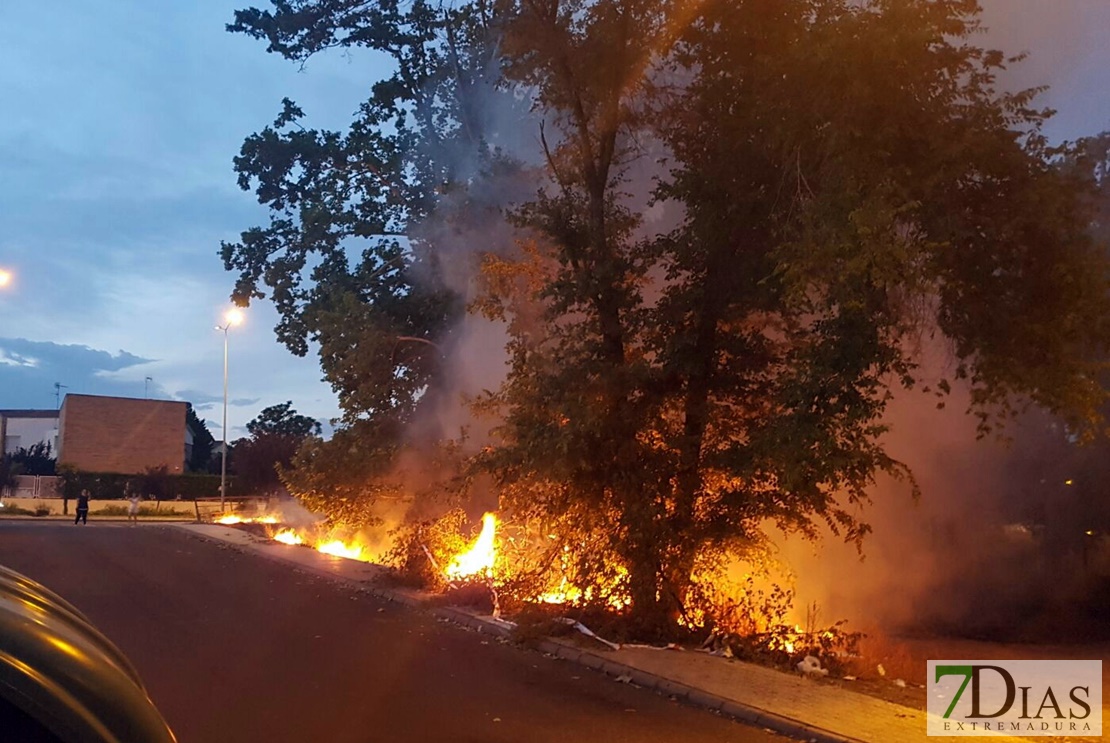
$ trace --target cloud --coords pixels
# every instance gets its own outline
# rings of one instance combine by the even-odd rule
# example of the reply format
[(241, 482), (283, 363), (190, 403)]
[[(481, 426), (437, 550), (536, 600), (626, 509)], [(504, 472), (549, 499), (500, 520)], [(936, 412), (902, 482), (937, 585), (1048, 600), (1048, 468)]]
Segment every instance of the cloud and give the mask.
[(196, 390), (188, 389), (183, 390), (179, 390), (174, 394), (178, 398), (189, 401), (193, 406), (196, 411), (208, 410), (222, 403), (223, 398), (219, 395), (214, 395)]
[[(57, 403), (55, 384), (63, 385), (60, 391), (138, 397), (144, 395), (145, 376), (138, 368), (153, 361), (124, 350), (113, 353), (83, 345), (69, 345), (18, 338), (0, 338), (0, 408), (53, 408)], [(134, 371), (133, 378), (126, 374), (127, 369)]]

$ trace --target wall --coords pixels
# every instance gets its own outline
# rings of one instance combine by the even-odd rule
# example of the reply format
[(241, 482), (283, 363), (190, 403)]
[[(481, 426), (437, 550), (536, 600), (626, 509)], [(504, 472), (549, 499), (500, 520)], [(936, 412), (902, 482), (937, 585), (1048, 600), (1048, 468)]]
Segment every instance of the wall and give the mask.
[(71, 466), (86, 472), (137, 474), (151, 468), (166, 466), (170, 473), (181, 473), (184, 468), (184, 454), (186, 403), (182, 402), (68, 394), (65, 398), (61, 411), (58, 464)]
[[(50, 509), (50, 515), (63, 515), (63, 500), (59, 498), (30, 498), (16, 497), (12, 498), (4, 497), (2, 501), (4, 508), (0, 508), (0, 517), (4, 514), (5, 508), (17, 507), (32, 511), (41, 506), (45, 506)], [(193, 501), (162, 501), (158, 510), (168, 516), (175, 511), (188, 514), (180, 518), (195, 518), (195, 507)], [(126, 509), (129, 504), (127, 500), (90, 500), (90, 515), (103, 508), (113, 507)], [(76, 505), (75, 499), (70, 499), (68, 505), (68, 516), (75, 517)], [(144, 510), (155, 508), (155, 501), (142, 501), (141, 506)], [(124, 516), (110, 518), (126, 518)]]

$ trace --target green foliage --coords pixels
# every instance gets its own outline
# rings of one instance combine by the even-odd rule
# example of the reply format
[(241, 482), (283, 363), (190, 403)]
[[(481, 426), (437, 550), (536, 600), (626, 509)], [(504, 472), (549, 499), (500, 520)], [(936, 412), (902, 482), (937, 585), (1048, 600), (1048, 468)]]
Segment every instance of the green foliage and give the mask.
[(17, 478), (21, 473), (22, 467), (11, 458), (10, 455), (0, 456), (0, 497), (14, 492), (18, 482)]
[[(509, 32), (510, 76), (532, 86), (561, 131), (547, 162), (558, 196), (543, 196), (519, 212), (519, 220), (539, 232), (547, 279), (487, 303), (497, 309), (543, 306), (544, 328), (514, 327), (510, 379), (488, 403), (503, 414), (502, 443), (487, 459), (509, 506), (563, 517), (568, 543), (581, 536), (580, 504), (611, 516), (607, 548), (627, 567), (633, 603), (647, 631), (680, 617), (689, 600), (698, 559), (760, 535), (765, 523), (812, 536), (822, 525), (858, 543), (869, 529), (858, 515), (878, 472), (910, 477), (882, 448), (883, 411), (895, 390), (918, 383), (914, 339), (936, 328), (952, 343), (956, 378), (969, 385), (984, 434), (1024, 398), (1063, 416), (1077, 432), (1098, 427), (1100, 354), (1108, 347), (1106, 255), (1088, 238), (1087, 181), (1058, 167), (1067, 150), (1049, 148), (1038, 131), (1045, 114), (1031, 106), (1033, 91), (1007, 95), (993, 86), (1006, 58), (971, 43), (977, 27), (974, 3), (812, 1), (798, 3), (588, 3), (583, 14), (549, 15), (529, 4)], [(634, 213), (619, 196), (629, 179), (618, 163), (642, 153), (641, 140), (653, 136), (664, 145), (669, 171), (658, 176), (655, 206), (682, 205), (680, 225), (669, 232), (636, 240)], [(642, 70), (663, 68), (685, 83), (665, 86)], [(530, 482), (551, 495), (537, 505)], [(575, 76), (575, 65), (607, 73)]]
[(288, 490), (311, 511), (328, 514), (333, 522), (352, 528), (373, 527), (377, 522), (373, 505), (384, 499), (401, 499), (404, 494), (398, 485), (385, 480), (395, 461), (395, 450), (391, 445), (393, 437), (387, 434), (375, 434), (373, 422), (362, 420), (337, 430), (330, 440), (314, 439), (305, 442), (288, 467), (282, 470), (281, 478)]
[[(61, 492), (66, 499), (76, 499), (82, 490), (89, 490), (92, 499), (105, 500), (125, 498), (129, 486), (145, 498), (150, 497), (160, 500), (189, 500), (218, 496), (220, 477), (216, 475), (187, 474), (177, 475), (168, 474), (161, 468), (150, 470), (140, 476), (115, 473), (86, 473), (67, 466), (61, 466), (58, 473), (62, 483)], [(229, 494), (235, 494), (236, 488), (234, 479), (229, 479)]]
[[(268, 293), (281, 314), (277, 335), (295, 354), (307, 354), (309, 339), (318, 343), (323, 370), (351, 422), (360, 416), (407, 421), (424, 389), (440, 371), (435, 344), (443, 344), (462, 307), (443, 282), (443, 262), (421, 230), (440, 206), (440, 194), (461, 193), (467, 178), (492, 158), (486, 141), (485, 98), (495, 94), (497, 47), (492, 8), (481, 2), (452, 8), (426, 3), (342, 6), (329, 2), (296, 3), (274, 3), (274, 11), (239, 10), (228, 30), (268, 41), (270, 50), (296, 62), (335, 46), (389, 55), (397, 65), (394, 75), (377, 82), (346, 133), (306, 129), (299, 123), (305, 113), (288, 98), (273, 125), (247, 139), (234, 163), (242, 189), (252, 190), (272, 214), (269, 225), (244, 231), (239, 242), (222, 245), (224, 265), (239, 274), (234, 296), (241, 304)], [(401, 337), (421, 339), (434, 345), (399, 343)]]
[[(206, 498), (219, 497), (220, 475), (215, 475), (192, 473), (188, 473), (171, 477), (168, 487), (172, 499), (191, 500), (199, 498)], [(228, 497), (239, 495), (239, 489), (235, 477), (228, 477)]]
[(128, 491), (136, 492), (143, 498), (148, 498), (158, 500), (163, 500), (171, 497), (173, 481), (167, 467), (163, 466), (146, 469), (141, 475), (129, 479), (124, 488), (124, 497), (128, 497)]
[(288, 401), (284, 403), (268, 407), (262, 410), (256, 418), (249, 422), (246, 427), (252, 437), (257, 438), (266, 435), (282, 436), (297, 439), (303, 439), (313, 436), (319, 436), (321, 432), (321, 424), (314, 419), (297, 413), (292, 407), (292, 402)]
[(56, 472), (56, 459), (50, 442), (40, 442), (27, 447), (20, 447), (6, 457), (11, 461), (12, 465), (18, 467), (20, 475), (37, 476), (53, 476)]
[(295, 413), (291, 401), (266, 408), (246, 426), (251, 435), (234, 443), (229, 454), (230, 461), (239, 482), (240, 490), (245, 494), (271, 493), (281, 485), (280, 470), (289, 466), (301, 445), (318, 438), (322, 426), (315, 419)]

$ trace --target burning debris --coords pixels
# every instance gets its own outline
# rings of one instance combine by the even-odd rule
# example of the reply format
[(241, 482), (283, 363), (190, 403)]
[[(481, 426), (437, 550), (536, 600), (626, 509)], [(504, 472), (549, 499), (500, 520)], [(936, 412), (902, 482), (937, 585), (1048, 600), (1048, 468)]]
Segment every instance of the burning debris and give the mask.
[(820, 660), (816, 657), (811, 655), (806, 655), (802, 660), (795, 665), (798, 671), (807, 676), (817, 676), (824, 677), (829, 675), (828, 669), (822, 667)]

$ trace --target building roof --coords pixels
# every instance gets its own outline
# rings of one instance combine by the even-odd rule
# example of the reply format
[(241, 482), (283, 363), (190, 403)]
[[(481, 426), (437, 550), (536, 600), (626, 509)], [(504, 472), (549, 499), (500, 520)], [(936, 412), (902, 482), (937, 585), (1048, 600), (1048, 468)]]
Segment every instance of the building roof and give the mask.
[(0, 409), (0, 417), (9, 418), (37, 418), (42, 419), (59, 417), (59, 410), (15, 409)]
[(148, 398), (130, 397), (106, 395), (97, 395), (77, 393), (67, 393), (63, 399), (63, 404), (70, 398), (88, 398), (117, 400), (127, 402), (170, 404), (187, 405), (186, 401), (160, 399), (161, 398)]

